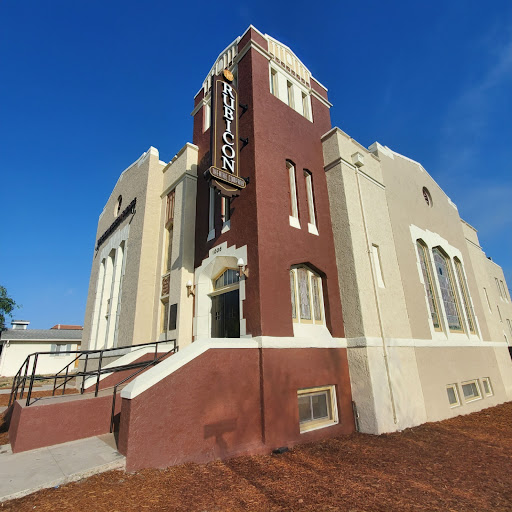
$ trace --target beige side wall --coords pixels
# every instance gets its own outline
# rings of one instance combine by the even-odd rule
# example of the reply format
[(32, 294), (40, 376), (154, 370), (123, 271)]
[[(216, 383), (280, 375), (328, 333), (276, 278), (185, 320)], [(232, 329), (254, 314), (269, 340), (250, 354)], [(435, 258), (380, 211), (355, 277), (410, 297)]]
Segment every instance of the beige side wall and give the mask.
[(136, 238), (141, 240), (141, 245), (138, 270), (137, 274), (137, 293), (133, 297), (135, 304), (135, 310), (133, 332), (133, 344), (146, 343), (156, 341), (155, 328), (152, 321), (153, 313), (158, 304), (155, 300), (155, 276), (158, 275), (160, 265), (159, 240), (163, 222), (161, 214), (161, 203), (159, 199), (163, 188), (163, 178), (162, 169), (166, 166), (159, 162), (158, 154), (149, 154), (147, 161), (148, 177), (145, 195), (143, 224), (137, 226)]
[[(386, 198), (386, 190), (382, 182), (382, 174), (379, 160), (339, 129), (334, 129), (323, 138), (324, 155), (334, 236), (346, 336), (350, 338), (365, 336), (379, 336), (399, 338), (409, 338), (411, 334), (401, 279)], [(384, 286), (380, 286), (374, 270), (378, 264), (370, 252), (373, 244), (378, 246), (381, 270)], [(363, 153), (364, 165), (358, 169), (350, 163), (355, 152)]]
[[(428, 339), (434, 337), (429, 322), (429, 315), (425, 298), (426, 294), (419, 267), (414, 233), (422, 231), (439, 245), (452, 248), (460, 255), (466, 275), (470, 294), (478, 324), (483, 316), (482, 306), (478, 292), (475, 278), (457, 208), (437, 184), (419, 164), (378, 145), (374, 145), (375, 150), (381, 160), (392, 227), (412, 333), (413, 339)], [(444, 339), (468, 340), (472, 338), (467, 332), (463, 334), (450, 332), (444, 327)], [(432, 207), (428, 206), (424, 199), (422, 191), (423, 187), (427, 188), (432, 198)], [(441, 316), (445, 310), (441, 307)], [(440, 300), (440, 289), (438, 295)]]
[[(509, 346), (512, 346), (512, 303), (509, 290), (504, 275), (502, 268), (496, 263), (488, 258), (479, 244), (476, 230), (466, 222), (462, 221), (462, 225), (466, 239), (468, 250), (477, 279), (478, 285), (478, 291), (483, 308), (483, 314), (485, 318), (487, 339), (498, 341), (505, 341), (505, 336)], [(496, 286), (496, 279), (498, 280), (501, 290)], [(505, 288), (505, 291), (501, 286), (502, 281)]]
[[(510, 359), (507, 352), (502, 350), (498, 352), (499, 363), (494, 347), (469, 347), (426, 347), (416, 348), (416, 357), (424, 393), (428, 421), (438, 421), (462, 414), (467, 414), (510, 400), (511, 396), (507, 394), (507, 390), (503, 381), (500, 365)], [(461, 383), (478, 378), (483, 399), (468, 402), (464, 401)], [(451, 408), (448, 401), (446, 389), (447, 384), (457, 384), (461, 403), (460, 407)], [(488, 397), (484, 396), (481, 380), (484, 376), (490, 378), (494, 394)]]
[[(186, 285), (188, 281), (194, 281), (194, 254), (198, 149), (196, 145), (186, 144), (168, 165), (163, 170), (163, 188), (160, 195), (161, 209), (161, 218), (158, 253), (160, 257), (154, 292), (155, 307), (153, 313), (154, 337), (162, 339), (176, 339), (181, 349), (192, 342), (193, 308), (194, 296), (188, 297)], [(176, 329), (161, 333), (160, 328), (162, 324), (161, 289), (162, 278), (165, 273), (165, 246), (166, 236), (164, 222), (166, 212), (167, 194), (175, 189), (175, 198), (171, 270), (168, 303), (178, 305), (177, 322)]]
[[(125, 249), (125, 266), (121, 292), (120, 313), (117, 342), (118, 346), (124, 346), (139, 342), (151, 341), (151, 330), (144, 329), (139, 326), (136, 334), (134, 328), (135, 322), (137, 297), (139, 282), (138, 278), (141, 259), (142, 237), (146, 212), (148, 181), (150, 177), (160, 172), (164, 165), (158, 158), (158, 152), (155, 148), (151, 148), (122, 173), (107, 202), (100, 216), (95, 241), (104, 233), (115, 220), (115, 207), (120, 194), (123, 198), (122, 210), (135, 198), (137, 198), (136, 213), (127, 217), (110, 237), (103, 243), (98, 252), (94, 251), (85, 317), (83, 336), (83, 349), (89, 349), (92, 335), (93, 313), (96, 301), (98, 275), (103, 252), (114, 237), (124, 229), (129, 229), (129, 235)], [(146, 267), (148, 258), (147, 252), (143, 260)], [(153, 218), (156, 217), (150, 206), (149, 211)], [(161, 188), (157, 192), (156, 198), (160, 196)], [(144, 313), (139, 310), (139, 319)], [(157, 200), (158, 206), (158, 217), (160, 204)], [(154, 181), (151, 186), (155, 187)]]

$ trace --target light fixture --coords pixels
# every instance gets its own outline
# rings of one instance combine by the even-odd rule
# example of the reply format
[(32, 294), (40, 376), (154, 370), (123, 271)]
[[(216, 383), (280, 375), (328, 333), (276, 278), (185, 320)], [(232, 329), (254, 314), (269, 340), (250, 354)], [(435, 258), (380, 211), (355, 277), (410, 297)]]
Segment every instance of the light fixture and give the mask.
[(195, 286), (193, 286), (193, 284), (191, 280), (188, 280), (186, 284), (187, 292), (187, 297), (189, 297), (191, 295), (195, 296)]
[(244, 261), (242, 258), (239, 258), (237, 264), (238, 265), (239, 277), (245, 276), (247, 279), (249, 275), (249, 269), (246, 268)]

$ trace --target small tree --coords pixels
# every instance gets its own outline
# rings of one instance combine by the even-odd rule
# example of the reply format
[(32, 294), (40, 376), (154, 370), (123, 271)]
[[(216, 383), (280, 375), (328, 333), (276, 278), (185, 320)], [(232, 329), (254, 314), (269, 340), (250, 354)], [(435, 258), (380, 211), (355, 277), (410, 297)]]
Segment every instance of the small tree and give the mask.
[(0, 332), (6, 329), (5, 324), (5, 315), (11, 316), (12, 311), (17, 307), (19, 307), (14, 300), (7, 295), (7, 291), (4, 287), (0, 285)]

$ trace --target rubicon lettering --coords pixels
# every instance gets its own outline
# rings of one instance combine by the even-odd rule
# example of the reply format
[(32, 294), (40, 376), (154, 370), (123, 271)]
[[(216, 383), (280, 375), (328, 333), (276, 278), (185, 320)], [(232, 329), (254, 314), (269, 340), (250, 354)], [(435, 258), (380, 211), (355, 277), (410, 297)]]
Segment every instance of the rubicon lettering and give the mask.
[(225, 74), (214, 77), (212, 88), (212, 98), (211, 147), (212, 158), (209, 173), (210, 185), (218, 190), (222, 196), (230, 197), (239, 195), (240, 189), (245, 188), (246, 183), (240, 176), (239, 172), (238, 97), (236, 89), (226, 81)]

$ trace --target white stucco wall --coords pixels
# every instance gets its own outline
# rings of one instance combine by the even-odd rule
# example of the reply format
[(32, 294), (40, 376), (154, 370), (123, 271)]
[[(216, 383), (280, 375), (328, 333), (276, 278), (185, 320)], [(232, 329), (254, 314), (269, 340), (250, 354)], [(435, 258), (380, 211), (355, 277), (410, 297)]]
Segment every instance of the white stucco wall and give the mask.
[[(0, 360), (0, 376), (15, 376), (28, 355), (38, 352), (47, 352), (52, 351), (52, 343), (38, 342), (24, 342), (10, 341), (8, 346), (4, 344)], [(55, 374), (61, 370), (77, 356), (73, 355), (60, 355), (56, 356), (48, 355), (39, 355), (36, 371), (37, 374)], [(59, 340), (59, 344), (71, 344), (71, 350), (77, 350), (77, 346), (76, 340), (70, 341), (63, 341)], [(32, 370), (32, 360), (29, 367), (29, 375)]]

